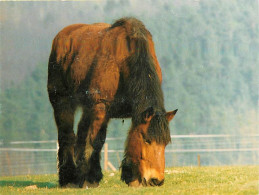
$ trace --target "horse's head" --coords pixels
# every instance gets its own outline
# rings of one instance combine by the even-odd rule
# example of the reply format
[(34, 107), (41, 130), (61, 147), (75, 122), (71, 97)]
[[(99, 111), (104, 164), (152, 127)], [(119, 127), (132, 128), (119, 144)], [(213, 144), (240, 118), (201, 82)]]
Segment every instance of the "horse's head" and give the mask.
[(167, 144), (171, 141), (169, 128), (168, 125), (169, 121), (173, 119), (177, 111), (177, 110), (170, 112), (165, 113), (161, 112), (155, 112), (152, 108), (148, 108), (143, 114), (142, 120), (136, 124), (133, 123), (130, 131), (128, 137), (126, 149), (125, 153), (125, 157), (122, 163), (122, 174), (121, 178), (130, 186), (161, 186), (164, 182), (165, 155), (165, 148)]

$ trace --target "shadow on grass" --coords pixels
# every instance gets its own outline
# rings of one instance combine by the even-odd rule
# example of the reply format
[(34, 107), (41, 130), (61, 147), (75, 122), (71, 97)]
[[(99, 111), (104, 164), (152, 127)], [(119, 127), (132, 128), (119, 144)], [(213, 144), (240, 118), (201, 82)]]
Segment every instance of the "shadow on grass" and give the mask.
[(18, 187), (25, 187), (35, 185), (39, 188), (55, 188), (59, 186), (55, 183), (49, 182), (41, 182), (25, 181), (0, 181), (0, 186), (3, 187), (7, 186)]

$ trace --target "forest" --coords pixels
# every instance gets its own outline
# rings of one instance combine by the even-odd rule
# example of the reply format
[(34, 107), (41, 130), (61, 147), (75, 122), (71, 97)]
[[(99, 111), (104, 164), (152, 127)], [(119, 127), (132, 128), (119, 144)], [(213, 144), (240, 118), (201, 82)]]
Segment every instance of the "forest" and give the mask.
[[(163, 75), (163, 89), (165, 100), (165, 108), (169, 110), (178, 109), (178, 113), (171, 124), (171, 134), (175, 135), (188, 134), (235, 134), (244, 135), (257, 133), (258, 121), (258, 92), (259, 38), (258, 1), (246, 0), (214, 1), (210, 0), (184, 1), (175, 0), (157, 1), (149, 0), (141, 2), (134, 0), (114, 0), (110, 1), (64, 2), (1, 2), (1, 35), (1, 54), (0, 58), (1, 66), (0, 117), (0, 140), (4, 142), (15, 140), (52, 140), (58, 138), (52, 110), (47, 93), (47, 70), (48, 58), (53, 38), (61, 29), (70, 24), (103, 22), (112, 23), (118, 18), (126, 16), (132, 16), (141, 20), (153, 36), (157, 56), (161, 66)], [(125, 137), (131, 121), (127, 119), (124, 124), (119, 120), (112, 120), (108, 128), (108, 137)]]

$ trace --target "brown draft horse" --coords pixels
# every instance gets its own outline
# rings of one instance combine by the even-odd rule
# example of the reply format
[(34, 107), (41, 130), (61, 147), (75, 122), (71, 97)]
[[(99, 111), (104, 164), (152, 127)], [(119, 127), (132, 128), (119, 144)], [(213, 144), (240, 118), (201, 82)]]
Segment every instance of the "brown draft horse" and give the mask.
[[(121, 118), (132, 117), (132, 125), (128, 135), (123, 162), (121, 166), (122, 172), (121, 179), (131, 186), (160, 186), (164, 183), (165, 147), (170, 141), (169, 121), (173, 118), (177, 110), (166, 113), (161, 86), (162, 77), (161, 70), (155, 52), (151, 34), (140, 21), (134, 18), (122, 18), (111, 25), (103, 23), (91, 24), (77, 24), (69, 26), (60, 31), (53, 41), (52, 49), (49, 60), (48, 73), (48, 87), (49, 98), (54, 110), (54, 114), (58, 132), (59, 151), (58, 156), (59, 186), (75, 185), (80, 187), (87, 186), (97, 186), (103, 176), (100, 164), (100, 152), (105, 141), (107, 124), (110, 118)], [(82, 107), (83, 113), (78, 126), (77, 135), (73, 133), (74, 114), (77, 107)]]

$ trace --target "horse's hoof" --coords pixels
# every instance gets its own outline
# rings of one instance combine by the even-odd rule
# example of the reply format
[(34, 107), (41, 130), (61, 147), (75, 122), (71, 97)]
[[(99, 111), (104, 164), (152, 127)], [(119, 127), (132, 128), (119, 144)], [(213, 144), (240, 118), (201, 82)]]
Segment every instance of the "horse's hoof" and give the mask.
[(87, 189), (90, 188), (97, 188), (99, 185), (100, 184), (96, 182), (92, 183), (91, 183), (87, 181), (85, 181), (83, 185), (83, 188)]

